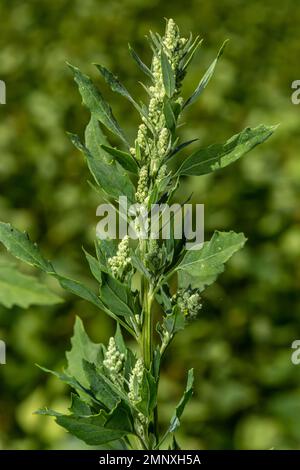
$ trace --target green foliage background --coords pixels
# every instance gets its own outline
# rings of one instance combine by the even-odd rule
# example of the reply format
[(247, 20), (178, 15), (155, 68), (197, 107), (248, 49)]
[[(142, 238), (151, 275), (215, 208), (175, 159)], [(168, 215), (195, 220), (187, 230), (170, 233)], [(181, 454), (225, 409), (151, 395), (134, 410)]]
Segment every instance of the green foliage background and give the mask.
[[(127, 102), (111, 94), (90, 63), (102, 63), (116, 73), (137, 98), (145, 95), (137, 83), (143, 77), (128, 56), (127, 43), (132, 43), (146, 62), (150, 56), (143, 40), (149, 29), (163, 31), (163, 16), (174, 18), (185, 34), (191, 31), (204, 37), (205, 41), (186, 79), (185, 91), (188, 96), (225, 38), (231, 41), (204, 96), (186, 114), (187, 126), (181, 130), (185, 139), (199, 137), (203, 145), (222, 141), (249, 125), (282, 123), (276, 135), (239, 162), (213, 175), (184, 179), (178, 197), (184, 197), (193, 190), (193, 201), (205, 203), (207, 237), (214, 229), (244, 231), (248, 239), (247, 247), (236, 255), (216, 284), (206, 291), (201, 318), (177, 338), (165, 361), (161, 392), (160, 415), (166, 422), (184, 386), (187, 368), (195, 367), (196, 393), (186, 412), (178, 437), (183, 448), (209, 449), (300, 448), (300, 368), (291, 363), (291, 343), (300, 337), (300, 262), (300, 209), (299, 108), (291, 103), (291, 82), (299, 77), (298, 59), (300, 48), (299, 26), (300, 12), (296, 0), (253, 0), (167, 1), (157, 0), (76, 0), (36, 1), (1, 0), (0, 77), (7, 85), (7, 104), (0, 107), (0, 218), (28, 232), (63, 272), (85, 279), (89, 274), (80, 246), (91, 247), (97, 221), (95, 213), (100, 198), (87, 186), (88, 171), (78, 152), (71, 145), (64, 131), (81, 133), (89, 115), (80, 104), (80, 98), (64, 60), (70, 61), (97, 80), (123, 126), (133, 136), (139, 118)], [(50, 307), (14, 308), (10, 310), (0, 307), (0, 338), (8, 343), (7, 365), (0, 367), (0, 448), (25, 449), (56, 448), (80, 448), (83, 444), (69, 436), (49, 419), (32, 415), (32, 411), (46, 405), (64, 411), (68, 405), (67, 391), (57, 380), (47, 377), (34, 363), (54, 369), (64, 367), (63, 355), (70, 338), (75, 314), (81, 315), (93, 340), (105, 342), (114, 329), (111, 321), (88, 305), (69, 296), (65, 303)], [(62, 294), (54, 281), (46, 280), (56, 293)]]

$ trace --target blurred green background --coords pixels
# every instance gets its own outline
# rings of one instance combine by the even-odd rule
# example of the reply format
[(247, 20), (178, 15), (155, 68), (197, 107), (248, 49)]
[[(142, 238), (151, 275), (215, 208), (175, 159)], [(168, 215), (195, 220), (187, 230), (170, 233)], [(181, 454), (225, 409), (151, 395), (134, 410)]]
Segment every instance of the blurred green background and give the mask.
[[(123, 126), (132, 137), (139, 118), (127, 102), (109, 91), (91, 64), (98, 61), (117, 73), (136, 97), (144, 98), (144, 92), (137, 82), (144, 78), (128, 56), (127, 43), (131, 43), (148, 64), (150, 56), (144, 38), (149, 29), (163, 32), (165, 17), (174, 17), (184, 33), (199, 33), (205, 41), (187, 76), (183, 93), (189, 95), (225, 38), (231, 40), (213, 79), (203, 96), (185, 115), (187, 125), (182, 128), (182, 138), (198, 137), (203, 145), (223, 141), (246, 126), (281, 123), (276, 135), (239, 162), (214, 175), (184, 179), (181, 190), (182, 196), (193, 190), (193, 201), (205, 204), (207, 237), (214, 229), (244, 231), (249, 240), (245, 249), (234, 257), (217, 283), (206, 291), (201, 318), (177, 337), (164, 362), (160, 404), (161, 419), (166, 423), (184, 386), (186, 370), (194, 366), (196, 374), (196, 393), (186, 412), (178, 436), (181, 447), (191, 449), (300, 449), (300, 368), (291, 363), (291, 343), (300, 337), (300, 207), (299, 108), (291, 103), (291, 82), (300, 78), (300, 11), (297, 0), (253, 0), (167, 1), (159, 0), (54, 0), (0, 0), (0, 78), (7, 83), (7, 104), (0, 107), (0, 219), (26, 230), (63, 272), (84, 279), (89, 275), (81, 247), (91, 249), (97, 221), (95, 213), (100, 200), (87, 184), (88, 172), (80, 155), (71, 145), (64, 131), (82, 132), (88, 118), (65, 61), (69, 61), (97, 80)], [(81, 315), (92, 340), (105, 342), (114, 329), (111, 321), (86, 303), (67, 296), (64, 303), (56, 306), (6, 309), (0, 306), (0, 338), (7, 342), (7, 365), (0, 367), (0, 449), (83, 448), (82, 444), (69, 436), (50, 419), (31, 415), (34, 410), (44, 405), (66, 410), (69, 390), (37, 368), (35, 362), (56, 370), (64, 366), (64, 351), (68, 349), (75, 314)], [(46, 280), (53, 291), (62, 294), (54, 281)], [(7, 256), (1, 247), (0, 256)]]

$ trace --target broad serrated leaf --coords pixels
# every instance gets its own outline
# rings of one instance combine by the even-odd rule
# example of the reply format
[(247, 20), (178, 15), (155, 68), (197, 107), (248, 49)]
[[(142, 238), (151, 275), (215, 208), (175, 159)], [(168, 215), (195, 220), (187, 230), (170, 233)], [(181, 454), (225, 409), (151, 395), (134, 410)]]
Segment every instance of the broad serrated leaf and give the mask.
[(224, 269), (224, 263), (237, 251), (242, 248), (246, 240), (244, 233), (236, 233), (231, 231), (229, 232), (215, 232), (210, 241), (204, 243), (200, 250), (190, 250), (186, 252), (181, 262), (176, 268), (178, 275), (178, 284), (180, 288), (185, 288), (189, 286), (202, 290), (207, 286), (213, 283), (217, 277)]
[[(130, 179), (124, 169), (115, 161), (108, 163), (103, 159), (99, 158), (91, 153), (87, 147), (81, 143), (79, 138), (74, 134), (69, 134), (72, 142), (84, 155), (87, 161), (90, 171), (99, 187), (109, 196), (117, 200), (121, 196), (126, 196), (131, 204), (135, 202), (135, 189)], [(86, 128), (89, 129), (89, 124)]]
[(11, 224), (7, 223), (0, 222), (0, 240), (6, 248), (12, 255), (28, 264), (36, 267), (48, 273), (54, 272), (52, 264), (43, 257), (38, 249), (37, 244), (32, 242), (26, 232), (22, 232), (18, 230), (11, 226)]
[(109, 146), (103, 145), (102, 146), (103, 150), (104, 150), (109, 154), (115, 158), (122, 167), (126, 170), (131, 172), (132, 173), (137, 174), (138, 172), (139, 167), (138, 167), (137, 163), (130, 153), (122, 151), (118, 149)]
[(109, 426), (105, 427), (105, 418), (101, 412), (100, 414), (95, 416), (83, 417), (68, 415), (56, 416), (56, 423), (63, 427), (69, 432), (89, 445), (97, 445), (104, 444), (111, 441), (119, 439), (128, 434), (128, 431), (120, 430), (114, 428), (110, 429)]
[(72, 347), (70, 351), (66, 352), (66, 356), (68, 363), (67, 372), (72, 376), (85, 387), (88, 388), (89, 384), (83, 367), (82, 360), (84, 359), (89, 362), (94, 363), (100, 363), (103, 356), (103, 352), (102, 345), (98, 344), (92, 342), (89, 337), (85, 331), (82, 321), (77, 317), (76, 318), (74, 329), (74, 333), (71, 342)]
[(6, 308), (10, 308), (15, 305), (23, 308), (27, 308), (31, 305), (52, 305), (63, 301), (62, 299), (48, 289), (46, 285), (42, 284), (39, 280), (32, 276), (18, 272), (17, 267), (11, 263), (4, 263), (0, 262), (0, 304), (4, 305)]
[(161, 65), (163, 82), (166, 94), (170, 99), (174, 94), (176, 85), (175, 75), (171, 65), (167, 56), (163, 50), (161, 52)]
[(202, 93), (204, 89), (205, 89), (211, 78), (214, 72), (216, 66), (219, 59), (223, 53), (225, 48), (228, 41), (229, 40), (226, 40), (220, 49), (216, 58), (209, 67), (200, 81), (197, 87), (194, 92), (186, 101), (183, 106), (183, 108), (184, 108), (194, 103)]
[(70, 64), (68, 64), (74, 75), (74, 79), (77, 84), (84, 104), (90, 111), (93, 116), (98, 120), (108, 129), (117, 136), (124, 142), (127, 147), (129, 147), (127, 140), (123, 132), (113, 114), (110, 106), (104, 99), (101, 93), (95, 86), (89, 77), (84, 74), (76, 67)]
[(277, 126), (267, 126), (261, 125), (255, 128), (246, 128), (240, 133), (232, 137), (224, 144), (215, 144), (208, 147), (197, 150), (195, 152), (185, 159), (178, 171), (178, 175), (203, 175), (223, 168), (236, 161), (256, 146), (262, 143), (272, 135)]
[(57, 279), (62, 287), (66, 290), (92, 303), (99, 308), (102, 308), (102, 304), (94, 292), (81, 283), (61, 275), (55, 271), (53, 265), (42, 256), (38, 248), (37, 244), (32, 242), (29, 238), (28, 234), (20, 231), (8, 224), (0, 222), (0, 240), (11, 254), (22, 261), (38, 268)]

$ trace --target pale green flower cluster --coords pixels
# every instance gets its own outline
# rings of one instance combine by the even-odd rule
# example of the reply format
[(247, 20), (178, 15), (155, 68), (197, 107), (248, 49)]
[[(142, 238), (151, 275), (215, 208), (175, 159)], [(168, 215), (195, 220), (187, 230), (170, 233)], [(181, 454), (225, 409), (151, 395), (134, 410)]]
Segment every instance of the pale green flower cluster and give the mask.
[(149, 190), (148, 186), (149, 180), (148, 173), (148, 169), (147, 165), (144, 165), (140, 170), (138, 184), (136, 194), (135, 193), (136, 201), (139, 203), (147, 205), (147, 202)]
[(127, 234), (121, 241), (118, 246), (117, 254), (114, 256), (108, 259), (108, 264), (115, 278), (122, 280), (128, 271), (130, 267), (131, 261), (129, 247), (129, 238)]
[(148, 268), (150, 272), (155, 272), (160, 268), (162, 261), (162, 251), (157, 239), (150, 239), (148, 245), (148, 249), (147, 253), (145, 257), (145, 264), (147, 268)]
[(108, 349), (107, 349), (103, 363), (110, 373), (110, 377), (113, 383), (120, 386), (123, 386), (124, 378), (123, 373), (124, 361), (125, 357), (124, 354), (119, 351), (116, 344), (115, 340), (112, 336), (109, 341)]
[(202, 309), (202, 305), (200, 293), (198, 289), (186, 288), (188, 289), (179, 289), (177, 293), (172, 297), (172, 303), (177, 304), (177, 305), (187, 318), (192, 320), (196, 318)]
[(131, 403), (135, 405), (137, 403), (141, 400), (140, 391), (142, 380), (143, 379), (144, 367), (142, 359), (138, 359), (135, 364), (134, 368), (133, 368), (129, 378), (129, 390), (128, 397), (131, 402)]
[[(141, 397), (140, 393), (142, 382), (144, 370), (144, 365), (142, 359), (138, 359), (136, 362), (129, 379), (129, 390), (128, 397), (131, 403), (135, 405), (141, 401)], [(148, 421), (146, 416), (145, 416), (140, 411), (137, 415), (135, 422), (135, 427), (138, 435), (143, 438), (145, 431), (145, 427)]]
[[(150, 168), (150, 176), (156, 176), (161, 161), (168, 151), (170, 139), (170, 133), (167, 127), (164, 112), (164, 100), (166, 95), (163, 80), (160, 52), (154, 54), (152, 62), (153, 85), (149, 87), (150, 100), (147, 117), (143, 117), (143, 123), (139, 126), (136, 143), (139, 147), (143, 161), (147, 161)], [(185, 38), (181, 38), (179, 30), (173, 19), (169, 19), (166, 26), (165, 35), (162, 40), (162, 49), (169, 61), (174, 72), (176, 83), (176, 88), (173, 99), (177, 96), (180, 88), (181, 82), (179, 67), (180, 61), (184, 53), (184, 47), (187, 41)], [(140, 170), (139, 181), (143, 178), (142, 170)], [(131, 149), (131, 153), (135, 153), (135, 149)], [(181, 103), (180, 98), (177, 98), (178, 103)]]

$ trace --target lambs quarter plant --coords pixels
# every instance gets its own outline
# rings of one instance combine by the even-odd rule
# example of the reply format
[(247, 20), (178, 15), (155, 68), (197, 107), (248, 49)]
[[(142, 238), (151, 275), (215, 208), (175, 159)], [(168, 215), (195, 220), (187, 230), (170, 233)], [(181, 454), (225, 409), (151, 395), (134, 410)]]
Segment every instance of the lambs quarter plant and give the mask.
[[(134, 245), (126, 235), (119, 243), (112, 239), (95, 239), (95, 256), (84, 252), (92, 274), (99, 285), (99, 292), (95, 292), (81, 283), (68, 278), (57, 272), (53, 264), (42, 256), (36, 244), (31, 242), (28, 235), (5, 223), (0, 223), (0, 240), (13, 255), (55, 277), (64, 289), (90, 302), (116, 320), (116, 334), (108, 340), (108, 346), (93, 343), (86, 334), (81, 321), (77, 318), (71, 350), (66, 353), (68, 365), (64, 373), (48, 371), (74, 389), (69, 414), (62, 414), (49, 409), (39, 410), (40, 414), (54, 416), (58, 424), (88, 444), (123, 449), (158, 449), (168, 444), (173, 449), (179, 449), (175, 436), (185, 407), (193, 392), (193, 369), (188, 372), (186, 388), (170, 420), (169, 427), (161, 432), (157, 402), (161, 362), (165, 352), (176, 334), (197, 317), (202, 309), (202, 291), (212, 283), (223, 270), (225, 262), (244, 245), (246, 239), (242, 233), (218, 232), (198, 250), (186, 250), (184, 237), (175, 240), (173, 222), (170, 239), (164, 240), (140, 235)], [(176, 155), (189, 147), (196, 139), (180, 143), (177, 134), (182, 113), (199, 98), (209, 81), (224, 49), (225, 43), (190, 97), (185, 100), (181, 95), (182, 82), (195, 53), (201, 44), (199, 37), (182, 38), (174, 21), (167, 20), (164, 37), (150, 32), (149, 40), (153, 55), (150, 68), (144, 64), (133, 49), (129, 47), (132, 57), (150, 82), (143, 86), (149, 96), (149, 105), (137, 103), (117, 78), (102, 65), (96, 66), (110, 88), (129, 100), (142, 118), (135, 141), (131, 144), (115, 118), (110, 107), (92, 81), (77, 68), (70, 65), (84, 104), (90, 111), (90, 120), (86, 128), (84, 145), (74, 133), (70, 135), (72, 142), (84, 155), (90, 171), (104, 199), (115, 206), (120, 196), (126, 196), (130, 204), (139, 203), (148, 215), (152, 204), (169, 203), (179, 184), (182, 175), (204, 175), (227, 166), (264, 141), (273, 133), (275, 127), (261, 125), (255, 128), (247, 128), (224, 143), (196, 149), (179, 164)], [(123, 337), (122, 329), (138, 343), (137, 354), (127, 347)], [(104, 129), (115, 135), (123, 145), (121, 149), (112, 146), (104, 133)], [(153, 311), (154, 303), (160, 306), (161, 315), (156, 323)], [(176, 277), (177, 292), (171, 292), (171, 280)]]

